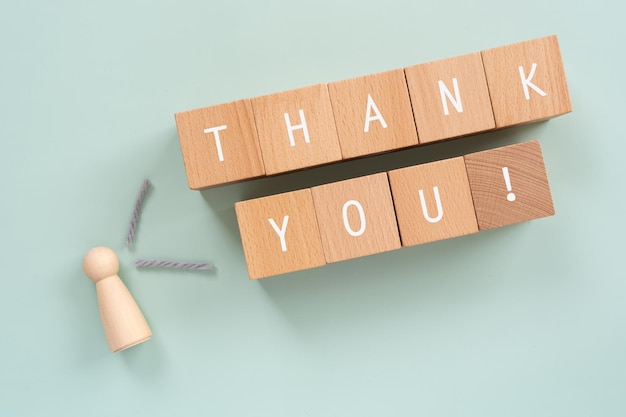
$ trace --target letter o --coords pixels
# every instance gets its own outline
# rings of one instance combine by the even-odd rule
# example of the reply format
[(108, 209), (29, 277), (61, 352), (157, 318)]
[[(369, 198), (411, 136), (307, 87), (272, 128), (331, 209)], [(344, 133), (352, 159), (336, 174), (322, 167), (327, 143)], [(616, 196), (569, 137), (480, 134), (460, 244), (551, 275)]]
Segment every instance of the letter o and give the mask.
[[(342, 212), (344, 226), (346, 230), (351, 236), (356, 237), (361, 236), (365, 232), (366, 226), (366, 221), (364, 211), (362, 205), (358, 201), (354, 200), (349, 200), (343, 205)], [(350, 206), (355, 206), (359, 212), (360, 222), (360, 228), (356, 231), (353, 230), (349, 223), (347, 215), (347, 211)]]

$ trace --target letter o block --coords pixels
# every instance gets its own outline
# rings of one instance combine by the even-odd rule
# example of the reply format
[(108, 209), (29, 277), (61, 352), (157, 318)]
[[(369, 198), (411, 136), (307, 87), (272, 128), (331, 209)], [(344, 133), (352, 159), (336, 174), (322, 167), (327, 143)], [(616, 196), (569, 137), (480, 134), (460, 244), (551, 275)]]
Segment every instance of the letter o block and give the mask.
[(392, 250), (400, 248), (400, 241), (390, 189), (386, 173), (372, 175), (319, 186), (311, 188), (320, 231), (326, 261), (330, 263)]
[(245, 258), (250, 278), (255, 279), (321, 266), (325, 264), (323, 251), (314, 207), (310, 189), (295, 191), (236, 203), (235, 208), (239, 225)]
[(572, 111), (570, 99), (557, 36), (551, 36), (482, 51), (482, 56), (497, 128), (507, 127), (528, 122), (534, 122), (564, 114)]

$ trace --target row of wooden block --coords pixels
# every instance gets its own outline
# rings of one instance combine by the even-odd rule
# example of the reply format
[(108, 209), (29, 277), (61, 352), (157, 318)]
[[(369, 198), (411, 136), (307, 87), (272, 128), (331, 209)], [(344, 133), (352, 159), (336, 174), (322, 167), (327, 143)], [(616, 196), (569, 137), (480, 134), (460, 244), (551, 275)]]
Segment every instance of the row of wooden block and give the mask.
[(235, 207), (246, 261), (250, 278), (255, 279), (324, 265), (330, 263), (463, 235), (555, 214), (539, 141), (535, 140), (458, 157), (304, 189), (236, 203)]
[(175, 116), (190, 189), (197, 189), (315, 166), (351, 158), (360, 157), (545, 119), (570, 112), (571, 105), (557, 37), (551, 36), (466, 55), (328, 84), (321, 84), (279, 93), (179, 113)]

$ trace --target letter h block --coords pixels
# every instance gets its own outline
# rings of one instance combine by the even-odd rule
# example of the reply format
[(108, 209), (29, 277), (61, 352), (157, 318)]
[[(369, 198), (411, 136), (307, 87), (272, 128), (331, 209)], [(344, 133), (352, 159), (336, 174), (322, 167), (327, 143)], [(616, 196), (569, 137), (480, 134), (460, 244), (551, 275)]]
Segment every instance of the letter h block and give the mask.
[(184, 163), (190, 188), (196, 190), (222, 184), (245, 180), (265, 175), (250, 100), (241, 100), (234, 102), (178, 113), (175, 116)]
[(489, 89), (497, 128), (501, 128), (530, 122), (534, 122), (571, 112), (572, 109), (557, 36), (551, 36), (482, 51), (482, 56)]
[(236, 203), (235, 208), (247, 266), (250, 278), (256, 279), (325, 265), (324, 257), (316, 215), (310, 189), (305, 189)]
[(313, 86), (272, 94), (251, 99), (260, 145), (267, 175), (271, 175), (311, 167), (341, 160), (341, 152), (327, 86), (326, 84), (318, 84)]

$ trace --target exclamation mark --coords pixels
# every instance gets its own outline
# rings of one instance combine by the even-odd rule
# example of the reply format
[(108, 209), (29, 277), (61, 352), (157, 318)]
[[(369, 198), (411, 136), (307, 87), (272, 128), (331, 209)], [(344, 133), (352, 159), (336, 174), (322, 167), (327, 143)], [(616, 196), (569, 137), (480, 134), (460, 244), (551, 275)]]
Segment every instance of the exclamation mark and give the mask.
[(514, 193), (512, 192), (512, 188), (509, 174), (508, 167), (503, 167), (502, 170), (505, 182), (506, 188), (509, 192), (507, 195), (507, 199), (510, 203), (511, 202), (515, 201), (516, 197)]

